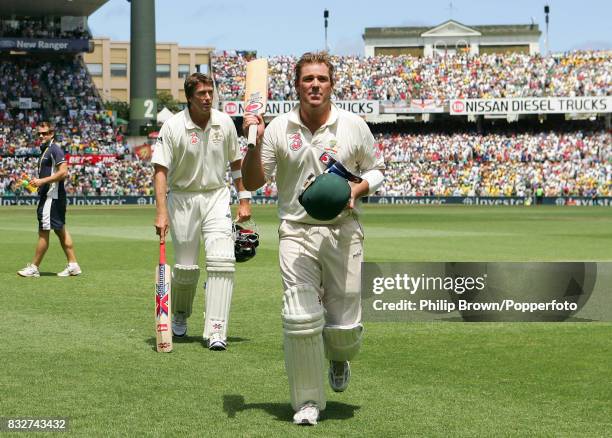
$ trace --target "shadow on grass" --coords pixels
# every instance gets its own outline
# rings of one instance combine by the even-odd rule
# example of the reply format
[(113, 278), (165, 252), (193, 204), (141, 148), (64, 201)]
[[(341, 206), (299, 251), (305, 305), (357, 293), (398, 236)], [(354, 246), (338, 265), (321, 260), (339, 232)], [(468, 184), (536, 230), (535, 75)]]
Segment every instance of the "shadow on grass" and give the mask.
[[(289, 403), (245, 403), (243, 395), (223, 395), (223, 409), (229, 418), (234, 419), (237, 413), (251, 409), (262, 410), (275, 417), (277, 421), (289, 422), (292, 421), (294, 411)], [(354, 417), (355, 413), (361, 407), (359, 406), (336, 402), (328, 402), (325, 410), (321, 413), (321, 417), (320, 421), (331, 420), (342, 420)]]
[(56, 277), (57, 275), (57, 273), (51, 272), (40, 272), (40, 276), (43, 277), (47, 277), (51, 276), (52, 277)]
[[(39, 272), (40, 277), (57, 277), (57, 273), (51, 272)], [(37, 278), (35, 277), (23, 277), (18, 274), (17, 275), (18, 277), (23, 278)], [(7, 273), (12, 273), (11, 271), (7, 271)]]
[[(207, 343), (203, 339), (201, 335), (196, 336), (189, 336), (177, 337), (173, 336), (173, 344), (181, 344), (200, 343), (203, 347), (208, 348)], [(247, 338), (235, 337), (228, 337), (227, 341), (230, 348), (232, 343), (248, 342), (251, 340)], [(153, 350), (156, 350), (156, 338), (151, 337), (146, 340), (146, 344), (150, 345)]]

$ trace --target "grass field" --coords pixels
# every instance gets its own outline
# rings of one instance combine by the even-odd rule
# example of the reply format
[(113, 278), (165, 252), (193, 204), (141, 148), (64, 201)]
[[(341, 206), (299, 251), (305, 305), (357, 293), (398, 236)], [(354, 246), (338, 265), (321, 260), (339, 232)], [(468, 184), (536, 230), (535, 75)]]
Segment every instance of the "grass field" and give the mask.
[[(315, 429), (293, 427), (283, 360), (280, 316), (281, 290), (277, 261), (276, 208), (259, 206), (253, 212), (263, 238), (257, 258), (238, 266), (230, 326), (229, 351), (211, 353), (201, 344), (203, 293), (199, 289), (187, 339), (176, 341), (173, 354), (155, 354), (153, 323), (153, 280), (157, 246), (152, 224), (154, 209), (144, 207), (70, 208), (68, 224), (84, 274), (73, 278), (58, 278), (53, 274), (63, 269), (65, 262), (55, 235), (38, 279), (21, 279), (14, 273), (32, 258), (36, 238), (35, 208), (0, 208), (0, 293), (6, 318), (2, 321), (0, 417), (69, 416), (71, 432), (78, 436), (572, 436), (609, 436), (612, 426), (612, 324), (608, 323), (367, 323), (363, 350), (353, 365), (353, 379), (347, 393), (329, 393), (328, 407)], [(366, 261), (612, 260), (612, 211), (603, 208), (515, 207), (366, 207), (365, 211)]]

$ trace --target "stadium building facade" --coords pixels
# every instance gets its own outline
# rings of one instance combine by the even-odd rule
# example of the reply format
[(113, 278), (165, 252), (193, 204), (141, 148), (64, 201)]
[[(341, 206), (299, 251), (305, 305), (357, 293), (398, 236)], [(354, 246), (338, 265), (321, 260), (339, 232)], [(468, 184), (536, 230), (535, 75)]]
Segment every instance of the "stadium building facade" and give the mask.
[[(128, 102), (130, 97), (130, 42), (112, 41), (108, 38), (92, 38), (93, 51), (84, 54), (84, 59), (90, 74), (104, 101), (115, 101)], [(156, 76), (157, 92), (169, 92), (175, 100), (187, 104), (183, 88), (185, 78), (193, 72), (198, 71), (206, 73), (210, 71), (210, 63), (211, 55), (214, 49), (210, 47), (181, 47), (174, 43), (156, 43)]]
[(541, 33), (537, 24), (519, 25), (489, 25), (467, 26), (452, 19), (433, 27), (384, 27), (366, 28), (363, 35), (366, 57), (386, 55), (410, 55), (418, 57), (460, 53), (478, 54), (514, 52), (533, 55), (540, 52), (539, 41)]

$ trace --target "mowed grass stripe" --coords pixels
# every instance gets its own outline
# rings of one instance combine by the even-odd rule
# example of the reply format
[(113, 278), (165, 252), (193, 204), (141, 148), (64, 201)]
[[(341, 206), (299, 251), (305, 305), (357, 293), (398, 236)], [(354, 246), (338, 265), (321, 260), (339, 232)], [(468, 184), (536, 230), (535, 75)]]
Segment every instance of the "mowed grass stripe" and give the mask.
[[(7, 317), (3, 332), (0, 410), (3, 416), (71, 416), (73, 433), (82, 436), (420, 436), (530, 435), (605, 436), (611, 428), (612, 386), (609, 377), (611, 323), (513, 324), (419, 323), (367, 323), (363, 351), (353, 365), (354, 377), (348, 392), (339, 395), (328, 390), (329, 404), (318, 427), (300, 430), (292, 425), (283, 360), (280, 310), (282, 289), (278, 269), (276, 208), (259, 206), (253, 210), (263, 238), (256, 259), (238, 266), (230, 326), (230, 349), (220, 355), (206, 350), (201, 343), (204, 271), (201, 276), (187, 339), (175, 343), (173, 354), (155, 354), (153, 339), (153, 272), (157, 259), (157, 247), (152, 225), (155, 210), (151, 207), (69, 208), (68, 219), (84, 274), (73, 279), (51, 276), (64, 267), (63, 255), (55, 236), (41, 270), (49, 275), (36, 279), (21, 279), (14, 273), (32, 257), (36, 236), (34, 208), (2, 208), (0, 214), (0, 291)], [(365, 206), (366, 260), (608, 260), (612, 259), (610, 211), (602, 208), (434, 207)], [(170, 416), (156, 414), (169, 405)]]

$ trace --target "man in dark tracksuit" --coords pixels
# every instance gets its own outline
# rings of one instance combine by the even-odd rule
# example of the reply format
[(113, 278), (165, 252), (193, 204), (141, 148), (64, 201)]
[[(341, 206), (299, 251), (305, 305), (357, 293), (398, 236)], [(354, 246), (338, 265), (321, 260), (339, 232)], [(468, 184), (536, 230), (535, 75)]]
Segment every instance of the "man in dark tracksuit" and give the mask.
[(64, 152), (54, 141), (54, 127), (48, 122), (42, 122), (38, 127), (38, 133), (41, 143), (41, 155), (38, 165), (38, 178), (31, 179), (30, 183), (38, 188), (39, 200), (37, 211), (39, 225), (38, 242), (33, 260), (24, 268), (17, 272), (21, 277), (40, 277), (39, 266), (49, 246), (49, 237), (51, 228), (55, 232), (66, 255), (68, 263), (67, 267), (56, 275), (61, 276), (75, 276), (81, 274), (81, 270), (77, 262), (73, 247), (72, 239), (65, 226), (66, 200), (66, 194), (64, 186), (64, 180), (67, 175), (67, 163), (65, 159)]

